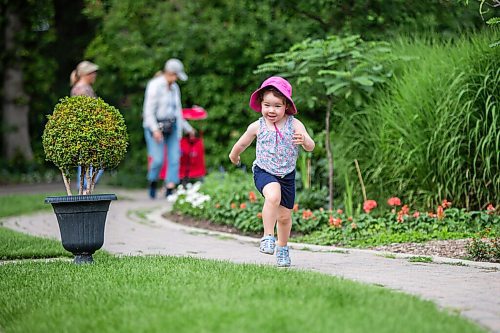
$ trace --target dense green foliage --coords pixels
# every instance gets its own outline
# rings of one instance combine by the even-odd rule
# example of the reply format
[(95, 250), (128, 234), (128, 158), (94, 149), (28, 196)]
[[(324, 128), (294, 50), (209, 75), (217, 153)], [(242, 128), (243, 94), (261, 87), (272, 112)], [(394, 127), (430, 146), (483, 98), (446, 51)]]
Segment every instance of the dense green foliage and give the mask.
[[(74, 168), (80, 165), (84, 173), (92, 166), (96, 175), (98, 169), (111, 169), (116, 167), (123, 159), (127, 150), (128, 140), (127, 130), (123, 117), (117, 109), (104, 102), (101, 98), (94, 98), (86, 96), (65, 97), (55, 106), (53, 114), (48, 116), (48, 120), (43, 135), (43, 143), (46, 159), (53, 162), (61, 171), (64, 178), (71, 179), (71, 173)], [(81, 185), (83, 186), (83, 179)]]
[(3, 332), (230, 332), (261, 332), (268, 331), (291, 332), (395, 332), (404, 327), (407, 332), (486, 332), (482, 328), (461, 317), (457, 313), (441, 310), (432, 302), (371, 285), (366, 285), (317, 273), (252, 265), (238, 265), (225, 262), (176, 257), (100, 257), (93, 265), (75, 265), (65, 262), (5, 264), (0, 266), (0, 324)]
[[(127, 0), (111, 1), (88, 1), (87, 12), (91, 17), (101, 21), (96, 37), (87, 50), (87, 55), (100, 65), (102, 70), (97, 83), (97, 92), (124, 111), (131, 138), (131, 149), (126, 161), (119, 170), (128, 171), (127, 183), (134, 182), (134, 175), (145, 175), (146, 157), (141, 118), (144, 89), (147, 82), (169, 57), (177, 57), (183, 60), (190, 78), (186, 83), (181, 83), (184, 105), (198, 104), (206, 108), (209, 114), (209, 120), (192, 124), (204, 132), (207, 162), (210, 167), (229, 164), (227, 158), (228, 148), (257, 115), (248, 108), (249, 94), (264, 80), (265, 74), (254, 75), (253, 71), (264, 61), (266, 55), (287, 50), (292, 45), (307, 38), (324, 38), (328, 35), (341, 32), (361, 34), (363, 38), (372, 39), (376, 36), (385, 36), (404, 31), (412, 32), (422, 30), (438, 31), (449, 36), (482, 24), (476, 8), (465, 7), (449, 2), (435, 1), (407, 6), (405, 1), (357, 1), (355, 5), (341, 6), (335, 1), (313, 1), (305, 3), (298, 1), (268, 1), (230, 0), (185, 2), (171, 1)], [(316, 132), (323, 128), (321, 112), (301, 112), (300, 118)], [(248, 164), (250, 159), (243, 156), (243, 163)]]
[[(498, 109), (500, 92), (500, 49), (488, 47), (489, 43), (495, 37), (492, 33), (446, 44), (435, 40), (402, 40), (399, 45), (395, 44), (395, 54), (412, 55), (415, 60), (402, 63), (395, 77), (373, 101), (362, 110), (344, 116), (338, 125), (334, 141), (337, 160), (338, 182), (343, 182), (343, 174), (348, 174), (351, 184), (359, 184), (353, 161), (357, 159), (360, 163), (369, 198), (378, 199), (395, 195), (405, 198), (407, 203), (428, 209), (445, 199), (452, 200), (455, 206), (473, 209), (483, 209), (490, 203), (496, 205), (500, 194), (500, 114)], [(353, 188), (359, 197), (361, 189), (358, 185)]]

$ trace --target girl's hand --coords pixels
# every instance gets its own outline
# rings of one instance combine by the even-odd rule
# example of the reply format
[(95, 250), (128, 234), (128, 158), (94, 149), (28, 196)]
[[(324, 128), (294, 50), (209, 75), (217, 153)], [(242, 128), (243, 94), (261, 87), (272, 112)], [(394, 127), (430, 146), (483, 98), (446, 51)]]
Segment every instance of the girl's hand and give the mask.
[(230, 153), (229, 158), (234, 165), (239, 165), (240, 163), (240, 157), (239, 155), (235, 157), (236, 156), (232, 156)]
[(305, 142), (305, 135), (301, 133), (296, 132), (293, 134), (292, 141), (295, 145), (303, 145)]

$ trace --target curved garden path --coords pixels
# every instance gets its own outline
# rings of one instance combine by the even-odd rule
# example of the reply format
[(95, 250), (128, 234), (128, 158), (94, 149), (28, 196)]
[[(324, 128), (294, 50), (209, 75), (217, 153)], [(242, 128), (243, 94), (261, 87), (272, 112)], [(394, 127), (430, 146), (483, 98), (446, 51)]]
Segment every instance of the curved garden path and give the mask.
[[(397, 254), (391, 255), (381, 252), (351, 249), (341, 249), (325, 246), (315, 246), (303, 244), (291, 244), (292, 268), (315, 271), (361, 282), (379, 285), (431, 300), (443, 308), (453, 311), (457, 311), (493, 332), (500, 333), (500, 264), (475, 262), (435, 257), (431, 263), (411, 262), (407, 259), (412, 255)], [(167, 220), (161, 216), (172, 206), (165, 199), (151, 200), (146, 196), (146, 191), (131, 191), (107, 188), (99, 193), (116, 193), (119, 199), (111, 203), (106, 225), (104, 249), (112, 253), (123, 255), (143, 255), (154, 254), (184, 256), (222, 260), (227, 260), (238, 263), (275, 264), (274, 256), (259, 254), (258, 249), (258, 239), (185, 227)], [(52, 238), (60, 239), (56, 218), (52, 211), (31, 215), (7, 218), (2, 220), (3, 226), (29, 234)], [(0, 194), (16, 192), (5, 188), (0, 189)], [(30, 192), (36, 191), (27, 187)]]

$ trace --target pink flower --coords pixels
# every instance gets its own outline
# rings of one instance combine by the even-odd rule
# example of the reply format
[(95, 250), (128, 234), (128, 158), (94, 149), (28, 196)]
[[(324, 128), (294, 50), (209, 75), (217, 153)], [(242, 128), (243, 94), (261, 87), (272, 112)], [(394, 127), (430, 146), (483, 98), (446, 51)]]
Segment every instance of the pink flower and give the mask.
[(490, 203), (487, 207), (486, 209), (488, 214), (493, 214), (495, 211), (496, 210), (494, 206)]
[(413, 213), (413, 217), (416, 218), (418, 218), (420, 216), (420, 212), (416, 211)]
[(389, 199), (388, 200), (388, 204), (391, 206), (400, 206), (401, 204), (401, 200), (397, 197), (393, 197)]
[(343, 210), (342, 209), (338, 209), (337, 212), (339, 214), (343, 214)]
[(366, 200), (363, 205), (363, 208), (364, 210), (367, 214), (371, 212), (370, 211), (377, 207), (377, 204), (375, 200)]

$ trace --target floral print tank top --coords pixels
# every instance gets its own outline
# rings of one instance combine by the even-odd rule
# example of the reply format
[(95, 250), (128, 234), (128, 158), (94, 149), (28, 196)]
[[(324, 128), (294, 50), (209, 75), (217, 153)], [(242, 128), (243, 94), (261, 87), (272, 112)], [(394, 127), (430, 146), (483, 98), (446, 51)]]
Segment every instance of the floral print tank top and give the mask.
[(253, 164), (274, 175), (282, 177), (295, 170), (299, 151), (299, 146), (292, 143), (293, 133), (293, 116), (288, 116), (282, 130), (280, 130), (276, 127), (273, 129), (268, 129), (264, 118), (262, 116), (259, 120), (259, 129), (257, 134), (256, 153), (256, 159)]

